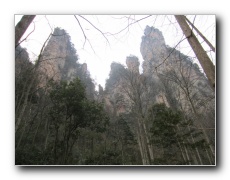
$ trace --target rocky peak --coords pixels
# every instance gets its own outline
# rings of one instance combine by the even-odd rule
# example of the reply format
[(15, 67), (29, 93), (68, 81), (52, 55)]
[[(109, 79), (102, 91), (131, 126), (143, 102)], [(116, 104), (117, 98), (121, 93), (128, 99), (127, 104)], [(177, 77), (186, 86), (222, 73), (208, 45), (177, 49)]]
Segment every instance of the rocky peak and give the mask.
[(67, 51), (67, 47), (69, 42), (69, 37), (65, 32), (65, 30), (56, 27), (48, 42), (42, 53), (41, 59), (40, 60), (39, 67), (38, 67), (44, 79), (42, 84), (46, 84), (46, 78), (50, 79), (51, 78), (56, 81), (60, 81), (62, 79), (62, 75), (61, 71), (64, 69), (65, 65), (66, 59), (71, 54)]
[(157, 28), (151, 27), (147, 25), (144, 31), (144, 37), (143, 35), (142, 39), (150, 38), (157, 41), (158, 43), (165, 44), (165, 41), (161, 31), (160, 32)]
[(144, 36), (142, 36), (142, 40), (140, 48), (140, 51), (144, 60), (142, 67), (143, 67), (143, 72), (146, 74), (148, 74), (152, 68), (152, 67), (157, 65), (164, 59), (164, 55), (167, 54), (167, 47), (165, 43), (164, 36), (163, 38), (162, 32), (157, 29), (153, 27), (146, 26), (144, 33)]
[(128, 68), (129, 71), (135, 72), (139, 74), (139, 64), (140, 66), (139, 60), (136, 56), (132, 55), (131, 55), (127, 57), (126, 60), (126, 64)]
[(103, 88), (100, 84), (98, 85), (99, 95), (101, 95), (103, 94)]
[(82, 73), (85, 74), (87, 73), (87, 63), (83, 63), (81, 69), (82, 67)]

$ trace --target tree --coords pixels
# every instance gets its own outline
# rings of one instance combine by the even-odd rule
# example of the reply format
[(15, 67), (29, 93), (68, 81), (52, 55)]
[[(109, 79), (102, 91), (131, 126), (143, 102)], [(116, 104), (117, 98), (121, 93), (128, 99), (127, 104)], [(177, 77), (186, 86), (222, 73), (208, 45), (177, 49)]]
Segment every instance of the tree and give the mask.
[[(125, 107), (127, 112), (133, 114), (134, 119), (133, 119), (135, 123), (134, 128), (135, 135), (137, 136), (137, 140), (143, 164), (147, 165), (151, 163), (151, 161), (154, 157), (151, 149), (151, 145), (149, 143), (149, 136), (147, 126), (145, 121), (146, 109), (150, 100), (150, 88), (148, 88), (146, 78), (140, 75), (138, 69), (139, 65), (138, 60), (135, 56), (130, 56), (126, 58), (129, 62), (129, 58), (131, 59), (135, 58), (134, 63), (130, 59), (130, 65), (128, 62), (128, 69), (126, 69), (122, 66), (114, 63), (111, 71), (110, 78), (107, 82), (107, 86), (112, 85), (113, 88), (111, 93), (116, 93), (118, 98), (119, 96), (118, 92), (123, 95), (123, 102), (117, 102), (120, 101), (116, 98), (113, 102), (113, 106), (115, 111), (118, 109), (116, 104), (123, 104)], [(117, 116), (116, 112), (114, 115)]]
[(191, 126), (191, 122), (184, 121), (182, 112), (168, 108), (163, 104), (154, 104), (149, 110), (148, 115), (148, 119), (151, 123), (151, 127), (150, 131), (151, 135), (151, 142), (153, 145), (155, 154), (158, 154), (152, 163), (157, 164), (163, 165), (164, 164), (169, 165), (178, 164), (176, 165), (183, 164), (194, 164), (198, 163), (189, 157), (197, 147), (206, 147), (207, 143), (201, 138), (196, 139), (196, 141), (190, 141), (191, 136), (195, 137), (201, 137), (201, 132), (195, 129), (187, 129), (188, 122)]
[[(44, 97), (49, 100), (49, 104), (43, 107), (48, 107), (39, 114), (43, 115), (34, 120), (36, 121), (30, 121), (32, 127), (34, 123), (37, 128), (33, 128), (27, 125), (27, 130), (31, 130), (26, 134), (29, 136), (24, 136), (23, 140), (24, 146), (19, 146), (16, 150), (16, 164), (71, 164), (75, 162), (74, 160), (79, 152), (72, 151), (77, 148), (76, 147), (77, 140), (81, 137), (81, 133), (85, 131), (97, 133), (101, 133), (105, 132), (108, 122), (108, 118), (103, 110), (103, 106), (93, 101), (87, 100), (85, 93), (85, 89), (80, 80), (78, 78), (68, 83), (62, 80), (60, 83), (50, 82), (50, 86), (48, 90), (48, 94)], [(26, 157), (32, 158), (30, 160)]]
[(15, 28), (15, 47), (19, 42), (19, 41), (29, 26), (35, 17), (35, 15), (24, 15), (20, 21), (18, 23)]
[[(55, 138), (55, 145), (54, 154), (55, 164), (58, 163), (65, 164), (69, 162), (70, 156), (74, 145), (78, 137), (78, 128), (88, 128), (95, 131), (100, 132), (105, 131), (105, 126), (107, 122), (107, 118), (103, 111), (102, 106), (101, 106), (94, 102), (88, 101), (86, 98), (85, 89), (79, 79), (75, 79), (68, 84), (67, 82), (62, 82), (56, 85), (52, 89), (50, 93), (50, 97), (53, 105), (50, 109), (51, 123), (54, 125), (56, 133)], [(63, 142), (64, 144), (60, 150), (58, 144), (60, 143)], [(61, 156), (63, 159), (58, 160)]]
[[(198, 68), (196, 64), (192, 62), (189, 58), (181, 54), (176, 61), (172, 61), (171, 64), (170, 69), (166, 69), (159, 73), (158, 72), (158, 77), (159, 77), (166, 90), (163, 91), (167, 92), (169, 103), (176, 99), (176, 103), (172, 103), (177, 106), (170, 106), (173, 108), (180, 109), (186, 115), (184, 119), (191, 119), (195, 128), (202, 130), (202, 135), (210, 148), (202, 149), (195, 148), (197, 154), (199, 158), (199, 162), (203, 163), (203, 162), (213, 164), (215, 155), (214, 154), (213, 146), (214, 146), (213, 140), (215, 135), (213, 126), (215, 128), (214, 121), (215, 117), (211, 115), (213, 111), (213, 99), (214, 95), (212, 90), (209, 86), (207, 80)], [(174, 88), (173, 96), (170, 95), (170, 88)], [(203, 157), (200, 156), (204, 153)], [(190, 126), (187, 128), (190, 129)], [(177, 90), (175, 93), (175, 89)]]
[(206, 75), (209, 80), (211, 88), (212, 87), (215, 91), (215, 68), (213, 64), (201, 45), (194, 34), (191, 29), (186, 22), (185, 16), (181, 15), (175, 15), (175, 17), (182, 30), (188, 41), (193, 50), (197, 57)]
[[(214, 164), (214, 151), (210, 148), (213, 143), (213, 137), (209, 142), (210, 134), (205, 135), (205, 132), (213, 131), (215, 128), (210, 129), (207, 123), (212, 122), (214, 115), (213, 100), (214, 96), (207, 86), (205, 75), (196, 76), (197, 67), (187, 56), (183, 55), (176, 49), (182, 40), (173, 48), (166, 45), (162, 46), (156, 42), (156, 48), (151, 48), (150, 42), (145, 46), (156, 50), (152, 59), (148, 59), (145, 64), (149, 69), (145, 69), (143, 74), (139, 73), (139, 63), (138, 58), (132, 55), (127, 58), (127, 68), (118, 63), (112, 63), (110, 76), (106, 83), (106, 89), (99, 92), (102, 103), (98, 103), (94, 100), (98, 93), (94, 91), (95, 87), (86, 66), (79, 64), (77, 55), (74, 46), (69, 40), (68, 34), (59, 28), (61, 34), (51, 33), (43, 45), (37, 60), (35, 64), (31, 63), (27, 55), (22, 66), (16, 64), (16, 113), (16, 164), (51, 165), (56, 164), (69, 165), (73, 164), (88, 165), (129, 165), (133, 164), (156, 165), (163, 165), (186, 164), (191, 165)], [(89, 41), (79, 20), (81, 19), (101, 33), (105, 38), (110, 33), (104, 33), (84, 17), (85, 16), (75, 16), (85, 38), (84, 44)], [(125, 30), (129, 31), (129, 26), (149, 17), (136, 20), (134, 16), (126, 16), (129, 24), (117, 34)], [(61, 43), (57, 45), (56, 41), (51, 38), (57, 36), (61, 37), (68, 36), (65, 46)], [(50, 68), (45, 70), (41, 76), (39, 67), (44, 62), (50, 62)], [(44, 48), (49, 39), (53, 40), (57, 47)], [(61, 53), (58, 55), (52, 54), (52, 48)], [(63, 52), (64, 47), (69, 53), (65, 56)], [(58, 57), (62, 61), (58, 65)], [(158, 66), (154, 61), (157, 57)], [(155, 28), (149, 28), (151, 32)], [(51, 53), (53, 57), (48, 57)]]

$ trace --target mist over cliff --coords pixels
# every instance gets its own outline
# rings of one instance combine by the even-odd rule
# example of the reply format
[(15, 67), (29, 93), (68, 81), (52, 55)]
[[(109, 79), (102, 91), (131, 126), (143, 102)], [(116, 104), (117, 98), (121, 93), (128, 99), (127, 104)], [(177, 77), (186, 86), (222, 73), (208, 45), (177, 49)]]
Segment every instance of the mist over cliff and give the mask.
[[(59, 165), (193, 165), (215, 165), (215, 94), (211, 88), (206, 77), (192, 58), (185, 55), (178, 50), (165, 44), (164, 36), (157, 28), (146, 26), (141, 38), (140, 51), (144, 60), (142, 64), (136, 55), (126, 55), (126, 65), (114, 62), (110, 66), (110, 73), (104, 88), (98, 84), (98, 92), (95, 88), (97, 85), (91, 76), (86, 63), (80, 64), (76, 48), (71, 42), (71, 38), (64, 29), (56, 28), (48, 39), (35, 64), (31, 63), (27, 51), (19, 46), (16, 50), (15, 60), (16, 94), (16, 164)], [(142, 65), (143, 72), (138, 71)]]

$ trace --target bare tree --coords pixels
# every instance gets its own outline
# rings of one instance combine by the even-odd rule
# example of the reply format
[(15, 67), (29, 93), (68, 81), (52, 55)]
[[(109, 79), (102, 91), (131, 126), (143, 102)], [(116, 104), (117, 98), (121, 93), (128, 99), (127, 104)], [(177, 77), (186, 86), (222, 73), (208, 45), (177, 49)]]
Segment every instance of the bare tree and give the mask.
[[(214, 164), (214, 159), (215, 155), (213, 145), (210, 140), (214, 138), (213, 131), (215, 127), (213, 118), (207, 118), (203, 117), (204, 111), (207, 117), (212, 110), (211, 106), (214, 102), (209, 97), (213, 97), (213, 93), (211, 89), (206, 87), (201, 89), (197, 87), (201, 84), (208, 86), (206, 78), (202, 75), (194, 64), (188, 60), (179, 59), (175, 62), (171, 62), (170, 70), (165, 70), (161, 73), (157, 73), (163, 83), (166, 87), (168, 92), (170, 85), (165, 83), (165, 81), (168, 82), (168, 81), (174, 84), (174, 88), (178, 90), (177, 92), (173, 93), (174, 97), (179, 96), (176, 98), (181, 107), (179, 108), (188, 116), (184, 119), (192, 118), (195, 126), (187, 126), (189, 131), (192, 129), (201, 130), (204, 138), (206, 141), (209, 147), (205, 149), (206, 157), (210, 164)], [(200, 164), (204, 164), (204, 156), (201, 156), (200, 151), (203, 151), (196, 147), (195, 150)], [(195, 143), (196, 139), (190, 134), (191, 142)], [(203, 89), (205, 92), (203, 93)], [(205, 109), (209, 109), (208, 111)], [(193, 154), (193, 152), (190, 153)]]
[[(121, 78), (115, 83), (117, 85), (116, 88), (115, 92), (119, 92), (120, 93), (124, 96), (123, 101), (127, 101), (130, 103), (125, 104), (126, 108), (126, 110), (133, 114), (135, 118), (134, 119), (135, 121), (134, 130), (136, 134), (139, 148), (142, 160), (143, 165), (150, 165), (154, 159), (153, 149), (151, 144), (150, 142), (149, 131), (148, 127), (146, 123), (145, 117), (148, 107), (148, 106), (151, 101), (151, 97), (150, 93), (152, 92), (148, 85), (147, 84), (147, 79), (143, 76), (140, 75), (138, 71), (139, 65), (138, 63), (132, 66), (132, 62), (130, 66), (128, 69), (123, 69), (117, 72)], [(135, 60), (135, 57), (131, 57), (131, 59), (134, 58)]]
[(18, 23), (15, 28), (15, 47), (19, 42), (19, 41), (29, 26), (35, 17), (35, 15), (24, 15), (20, 21)]
[(186, 22), (186, 20), (185, 16), (181, 15), (175, 15), (175, 17), (183, 32), (192, 48), (198, 59), (206, 75), (209, 80), (211, 86), (215, 91), (215, 67), (211, 61), (207, 54), (194, 34), (189, 26)]

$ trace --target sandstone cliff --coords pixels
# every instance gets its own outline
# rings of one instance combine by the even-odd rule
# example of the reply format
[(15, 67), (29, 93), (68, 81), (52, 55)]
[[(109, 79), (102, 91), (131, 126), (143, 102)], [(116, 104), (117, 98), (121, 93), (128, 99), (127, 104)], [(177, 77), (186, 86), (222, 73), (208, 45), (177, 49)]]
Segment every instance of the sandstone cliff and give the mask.
[(86, 86), (86, 91), (89, 98), (93, 99), (95, 95), (95, 87), (93, 82), (87, 69), (87, 63), (80, 64), (78, 61), (78, 56), (76, 50), (71, 42), (70, 37), (65, 30), (56, 27), (41, 55), (41, 59), (39, 64), (38, 69), (40, 73), (40, 86), (44, 87), (47, 83), (51, 79), (57, 82), (62, 80), (69, 81), (77, 77), (81, 79)]
[[(131, 113), (140, 118), (145, 117), (147, 111), (153, 104), (162, 103), (171, 108), (181, 110), (185, 115), (187, 119), (193, 119), (194, 125), (202, 131), (206, 137), (207, 141), (214, 145), (215, 143), (215, 94), (209, 86), (207, 79), (203, 73), (200, 70), (197, 64), (193, 62), (193, 59), (183, 54), (179, 51), (166, 45), (162, 33), (156, 28), (147, 26), (143, 35), (140, 50), (144, 61), (142, 65), (143, 69), (143, 73), (139, 74), (139, 66), (140, 64), (138, 58), (134, 56), (128, 56), (126, 60), (127, 68), (118, 63), (112, 63), (111, 68), (110, 76), (107, 81), (104, 93), (104, 101), (107, 108), (111, 112), (116, 116), (123, 114), (127, 114)], [(213, 145), (211, 150), (214, 152)]]

